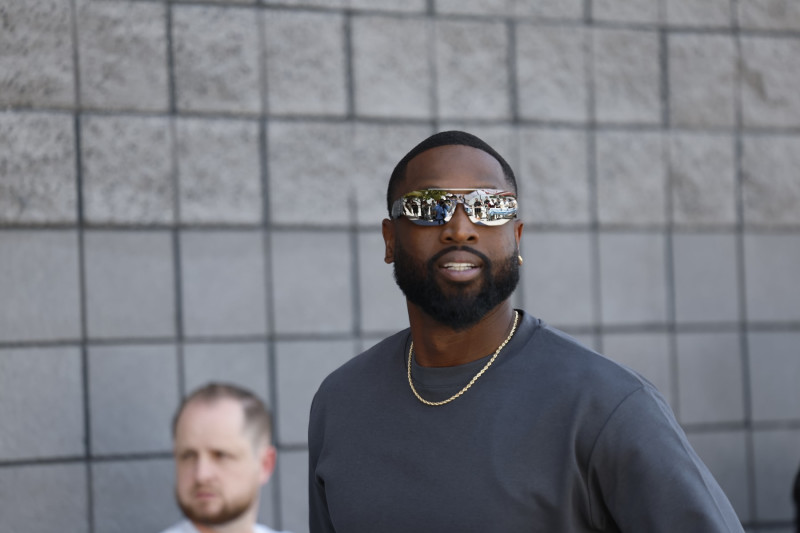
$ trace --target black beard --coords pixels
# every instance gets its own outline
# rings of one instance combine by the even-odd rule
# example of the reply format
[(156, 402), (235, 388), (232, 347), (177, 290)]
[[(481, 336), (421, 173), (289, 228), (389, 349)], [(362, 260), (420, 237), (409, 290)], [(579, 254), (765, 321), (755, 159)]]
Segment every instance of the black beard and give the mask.
[[(516, 252), (507, 257), (494, 268), (490, 259), (482, 253), (467, 246), (453, 246), (439, 252), (424, 264), (411, 257), (396, 240), (394, 255), (394, 276), (397, 284), (410, 302), (421, 308), (424, 312), (442, 324), (456, 331), (463, 331), (480, 321), (486, 314), (508, 298), (514, 292), (519, 280), (519, 266)], [(467, 251), (481, 258), (483, 262), (483, 282), (478, 293), (471, 292), (464, 286), (451, 285), (454, 289), (448, 296), (435, 279), (436, 262), (442, 255), (456, 250)]]

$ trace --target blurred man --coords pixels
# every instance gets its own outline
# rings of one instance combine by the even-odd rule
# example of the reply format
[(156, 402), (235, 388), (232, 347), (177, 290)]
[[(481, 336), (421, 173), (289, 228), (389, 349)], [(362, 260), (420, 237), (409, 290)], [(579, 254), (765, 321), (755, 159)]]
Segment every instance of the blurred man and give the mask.
[(260, 491), (270, 478), (276, 464), (276, 450), (271, 443), (271, 416), (264, 404), (253, 393), (233, 385), (211, 383), (191, 393), (180, 406), (173, 421), (174, 455), (176, 466), (176, 500), (187, 519), (162, 533), (275, 533), (272, 529), (256, 523)]

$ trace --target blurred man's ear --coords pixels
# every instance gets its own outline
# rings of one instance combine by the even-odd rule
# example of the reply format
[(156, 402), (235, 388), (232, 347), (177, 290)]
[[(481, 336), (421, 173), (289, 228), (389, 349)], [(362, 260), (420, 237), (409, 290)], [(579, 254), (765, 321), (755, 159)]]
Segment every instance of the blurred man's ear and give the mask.
[(275, 447), (271, 445), (266, 445), (261, 447), (259, 454), (260, 482), (263, 485), (267, 483), (275, 469), (277, 457), (277, 451)]

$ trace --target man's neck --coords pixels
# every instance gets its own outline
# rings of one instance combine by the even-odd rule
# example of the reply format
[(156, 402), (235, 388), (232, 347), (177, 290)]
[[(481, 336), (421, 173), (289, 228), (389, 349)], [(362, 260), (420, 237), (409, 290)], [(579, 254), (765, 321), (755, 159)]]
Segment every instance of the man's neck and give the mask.
[(193, 522), (192, 523), (199, 533), (255, 533), (255, 518), (250, 516), (243, 516), (238, 519), (221, 525), (211, 526), (207, 526)]
[(506, 300), (488, 313), (476, 324), (464, 330), (456, 331), (442, 324), (423, 312), (413, 304), (409, 304), (409, 316), (414, 347), (414, 357), (417, 363), (423, 366), (437, 367), (454, 366), (471, 362), (494, 353), (510, 333), (514, 317), (514, 310), (509, 300)]

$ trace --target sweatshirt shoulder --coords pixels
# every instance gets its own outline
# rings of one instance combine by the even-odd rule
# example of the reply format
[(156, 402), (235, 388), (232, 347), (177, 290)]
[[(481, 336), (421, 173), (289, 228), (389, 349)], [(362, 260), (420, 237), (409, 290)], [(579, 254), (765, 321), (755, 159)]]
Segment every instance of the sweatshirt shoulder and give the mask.
[(386, 361), (404, 348), (409, 337), (409, 330), (405, 329), (388, 337), (361, 353), (355, 356), (332, 372), (322, 381), (317, 394), (322, 394), (339, 389), (341, 387), (348, 387), (366, 378), (385, 372), (390, 365)]

